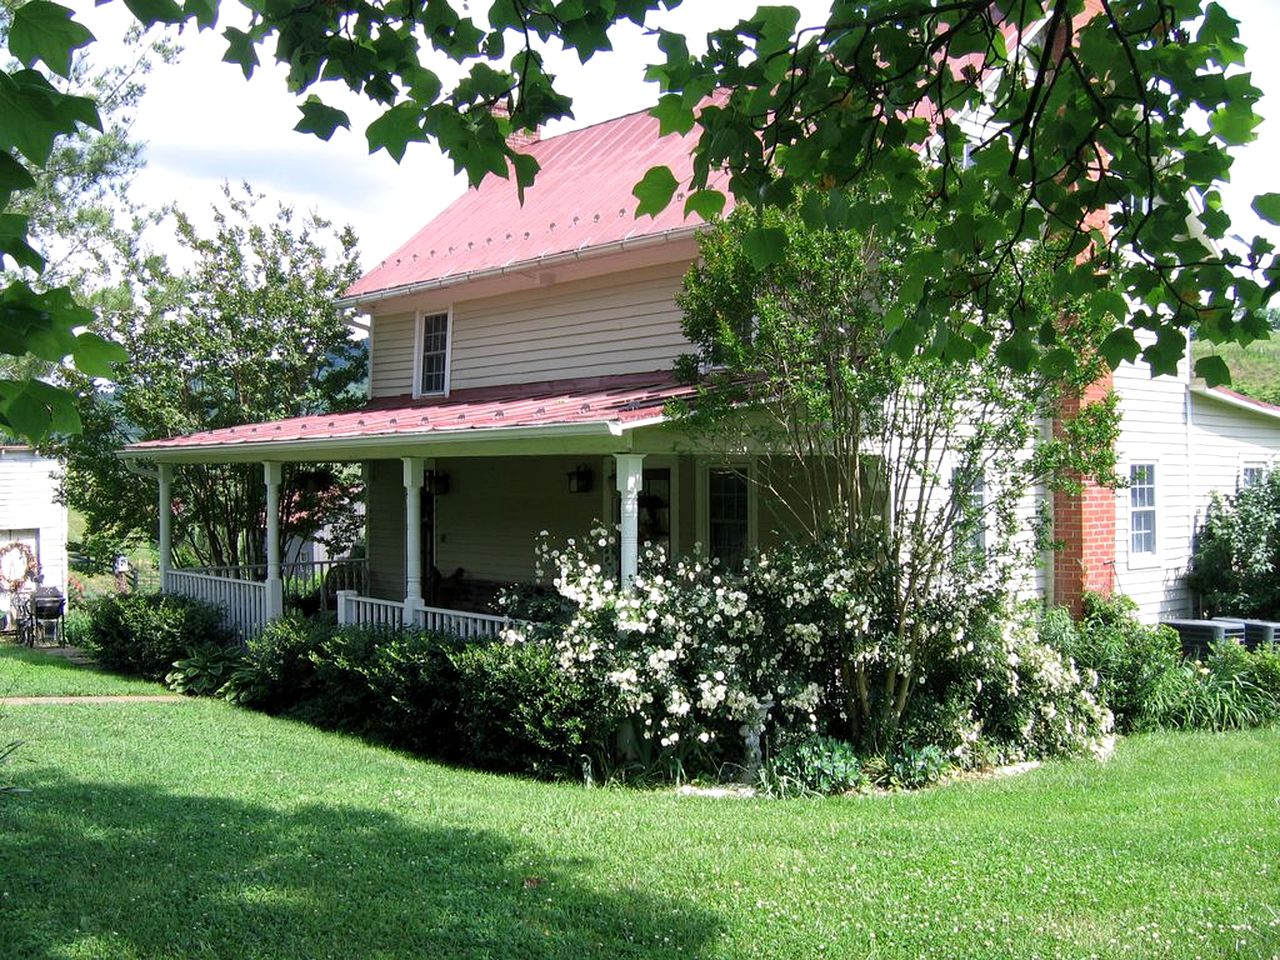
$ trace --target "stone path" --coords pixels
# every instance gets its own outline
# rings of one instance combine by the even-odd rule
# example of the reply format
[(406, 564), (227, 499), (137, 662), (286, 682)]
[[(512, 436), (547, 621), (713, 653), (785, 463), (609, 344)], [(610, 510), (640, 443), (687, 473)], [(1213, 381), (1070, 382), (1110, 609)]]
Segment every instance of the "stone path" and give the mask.
[(92, 704), (137, 702), (152, 703), (172, 703), (181, 702), (190, 698), (178, 695), (87, 695), (83, 696), (24, 696), (0, 698), (0, 706), (53, 705), (78, 704), (88, 703)]

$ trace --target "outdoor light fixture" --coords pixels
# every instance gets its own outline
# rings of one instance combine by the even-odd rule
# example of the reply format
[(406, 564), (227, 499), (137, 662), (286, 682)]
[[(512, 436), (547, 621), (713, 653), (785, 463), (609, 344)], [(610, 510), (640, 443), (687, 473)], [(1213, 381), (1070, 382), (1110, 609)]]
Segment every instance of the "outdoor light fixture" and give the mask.
[(428, 492), (434, 496), (441, 496), (449, 493), (450, 489), (450, 476), (446, 473), (432, 470), (427, 472), (426, 479)]
[(593, 476), (592, 471), (587, 465), (580, 465), (567, 474), (568, 480), (568, 488), (570, 493), (586, 493), (591, 491)]

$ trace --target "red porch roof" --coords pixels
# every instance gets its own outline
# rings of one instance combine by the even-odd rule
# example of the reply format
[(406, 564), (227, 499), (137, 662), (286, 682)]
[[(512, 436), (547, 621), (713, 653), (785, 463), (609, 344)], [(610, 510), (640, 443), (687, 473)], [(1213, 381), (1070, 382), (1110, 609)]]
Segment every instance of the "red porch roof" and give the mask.
[(454, 391), (450, 396), (414, 400), (408, 397), (385, 398), (348, 413), (313, 415), (213, 430), (129, 445), (122, 453), (135, 455), (205, 449), (240, 449), (260, 445), (296, 442), (327, 442), (383, 437), (442, 439), (442, 435), (465, 433), (471, 435), (487, 430), (589, 424), (612, 424), (620, 428), (661, 418), (665, 404), (671, 399), (691, 397), (694, 388), (677, 383), (671, 372), (661, 372), (575, 379)]
[[(536, 159), (542, 169), (520, 205), (514, 178), (504, 180), (490, 174), (477, 189), (470, 189), (408, 241), (348, 289), (344, 296), (353, 298), (466, 275), (699, 225), (703, 221), (694, 214), (687, 221), (684, 215), (685, 191), (678, 191), (672, 203), (656, 217), (635, 217), (637, 201), (631, 190), (651, 166), (667, 165), (682, 185), (687, 185), (692, 174), (693, 134), (658, 137), (658, 121), (643, 111), (531, 143), (520, 149)], [(726, 176), (712, 174), (711, 186), (723, 185)]]

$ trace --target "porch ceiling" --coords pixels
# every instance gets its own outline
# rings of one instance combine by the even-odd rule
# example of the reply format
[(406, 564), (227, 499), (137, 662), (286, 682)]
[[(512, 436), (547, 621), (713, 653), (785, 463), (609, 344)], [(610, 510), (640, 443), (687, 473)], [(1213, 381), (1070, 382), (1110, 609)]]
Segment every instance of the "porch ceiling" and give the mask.
[(677, 383), (670, 372), (659, 372), (458, 390), (449, 396), (416, 400), (405, 397), (387, 398), (346, 413), (303, 416), (278, 421), (230, 427), (130, 445), (119, 452), (122, 457), (167, 463), (349, 460), (407, 456), (474, 456), (506, 454), (617, 452), (629, 449), (630, 430), (663, 423), (663, 409), (669, 400), (692, 397), (693, 388)]

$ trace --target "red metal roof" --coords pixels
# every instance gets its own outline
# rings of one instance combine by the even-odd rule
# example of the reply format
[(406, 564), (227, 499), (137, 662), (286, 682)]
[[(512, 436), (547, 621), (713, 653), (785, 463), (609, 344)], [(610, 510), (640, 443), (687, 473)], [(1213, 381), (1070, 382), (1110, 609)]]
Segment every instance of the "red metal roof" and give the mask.
[[(658, 121), (644, 111), (534, 142), (521, 150), (537, 159), (541, 168), (521, 207), (514, 180), (488, 176), (477, 189), (471, 189), (345, 292), (353, 297), (494, 269), (635, 238), (656, 235), (703, 222), (696, 214), (685, 220), (683, 188), (657, 217), (635, 217), (637, 201), (631, 190), (651, 166), (667, 165), (682, 186), (688, 184), (693, 170), (690, 154), (696, 134), (658, 137)], [(723, 185), (728, 178), (722, 174), (711, 176), (711, 186)]]
[(405, 396), (380, 400), (352, 412), (303, 416), (284, 420), (219, 429), (129, 445), (124, 452), (140, 454), (196, 448), (223, 448), (297, 441), (337, 441), (376, 437), (418, 437), (516, 427), (543, 427), (572, 424), (609, 423), (623, 425), (661, 417), (666, 401), (693, 395), (693, 388), (677, 383), (670, 372), (654, 372), (458, 390), (446, 398), (411, 399)]

